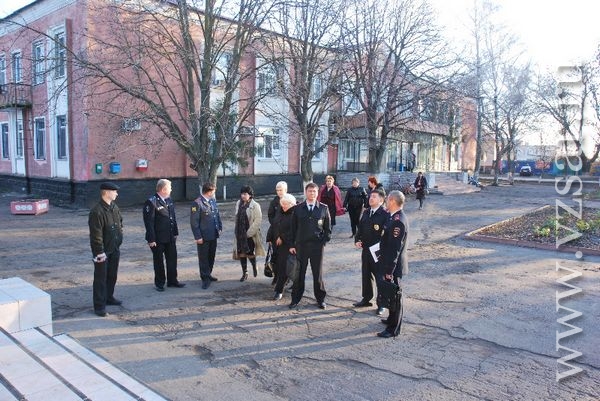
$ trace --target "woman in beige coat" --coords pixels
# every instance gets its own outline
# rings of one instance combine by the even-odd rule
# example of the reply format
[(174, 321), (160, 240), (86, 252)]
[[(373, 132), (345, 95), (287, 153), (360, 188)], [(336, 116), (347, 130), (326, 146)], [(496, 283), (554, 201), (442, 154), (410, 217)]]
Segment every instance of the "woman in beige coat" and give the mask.
[(253, 189), (249, 186), (245, 186), (241, 188), (240, 197), (236, 204), (236, 208), (233, 255), (233, 260), (240, 260), (242, 272), (241, 282), (246, 281), (248, 277), (247, 268), (247, 263), (249, 259), (253, 269), (253, 275), (255, 278), (258, 274), (256, 260), (256, 256), (265, 256), (265, 250), (260, 228), (262, 219), (262, 213), (260, 205), (253, 199)]

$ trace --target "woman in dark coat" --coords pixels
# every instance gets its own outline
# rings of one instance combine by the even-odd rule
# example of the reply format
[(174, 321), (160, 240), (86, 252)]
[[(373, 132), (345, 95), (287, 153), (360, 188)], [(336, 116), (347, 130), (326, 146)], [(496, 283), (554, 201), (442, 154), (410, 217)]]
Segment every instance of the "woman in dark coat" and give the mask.
[(281, 198), (280, 202), (281, 206), (280, 213), (276, 216), (276, 220), (272, 226), (274, 242), (276, 246), (275, 251), (276, 258), (275, 261), (275, 275), (276, 279), (274, 300), (281, 300), (284, 287), (288, 278), (286, 273), (287, 259), (290, 254), (289, 249), (295, 246), (292, 240), (293, 236), (292, 229), (292, 219), (296, 203), (295, 197), (290, 194), (284, 194)]
[(360, 186), (360, 182), (358, 178), (352, 178), (352, 186), (347, 190), (343, 206), (348, 211), (350, 219), (352, 233), (351, 238), (353, 238), (356, 234), (359, 221), (362, 210), (365, 204), (368, 201), (367, 194), (364, 188)]
[(428, 186), (427, 181), (425, 177), (422, 172), (419, 172), (416, 179), (415, 180), (414, 185), (416, 192), (416, 197), (419, 201), (419, 210), (421, 210), (423, 206), (423, 203), (425, 199)]
[(319, 192), (317, 199), (318, 201), (327, 205), (330, 213), (331, 222), (331, 226), (334, 226), (336, 223), (335, 217), (343, 215), (345, 212), (343, 206), (343, 202), (341, 197), (341, 193), (338, 187), (334, 184), (334, 180), (333, 176), (329, 175), (326, 178), (326, 184), (321, 186)]

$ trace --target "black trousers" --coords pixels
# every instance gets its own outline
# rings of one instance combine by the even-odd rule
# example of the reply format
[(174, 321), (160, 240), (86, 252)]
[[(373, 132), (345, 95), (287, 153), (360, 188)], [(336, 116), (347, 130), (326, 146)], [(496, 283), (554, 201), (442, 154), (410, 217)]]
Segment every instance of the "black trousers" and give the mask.
[(285, 245), (280, 245), (282, 246), (276, 247), (276, 252), (274, 252), (275, 257), (272, 259), (275, 263), (275, 274), (276, 282), (274, 291), (277, 293), (283, 293), (283, 290), (288, 277), (287, 276), (287, 261), (289, 253), (289, 247)]
[(394, 276), (393, 282), (400, 286), (400, 292), (396, 299), (392, 304), (389, 309), (388, 323), (386, 329), (389, 332), (395, 336), (397, 336), (400, 332), (402, 322), (403, 312), (402, 286), (398, 277)]
[(354, 235), (356, 234), (360, 218), (362, 207), (357, 208), (349, 207), (348, 212), (350, 220), (352, 233)]
[[(151, 248), (153, 254), (154, 274), (155, 272), (154, 282), (157, 287), (161, 287), (165, 285), (165, 281), (169, 284), (174, 284), (178, 283), (177, 276), (177, 256), (176, 241), (164, 243), (159, 243), (153, 248)], [(165, 259), (166, 261), (166, 277), (165, 274)]]
[(209, 280), (213, 270), (215, 257), (216, 253), (217, 244), (217, 240), (204, 241), (202, 244), (197, 244), (197, 251), (198, 255), (199, 267), (200, 276), (203, 281)]
[(107, 259), (103, 262), (99, 263), (94, 263), (93, 297), (94, 311), (104, 311), (105, 309), (107, 300), (113, 298), (117, 277), (120, 255), (120, 251), (118, 250), (107, 255)]
[(374, 260), (368, 247), (363, 247), (361, 255), (361, 267), (362, 289), (362, 300), (368, 302), (374, 297), (373, 284), (373, 280), (377, 284), (382, 277), (378, 269), (378, 265)]
[(313, 242), (307, 242), (302, 244), (296, 248), (298, 261), (299, 261), (299, 275), (298, 280), (293, 283), (292, 292), (292, 303), (298, 303), (302, 298), (305, 288), (305, 279), (308, 263), (310, 262), (313, 279), (313, 287), (315, 298), (319, 303), (324, 301), (326, 294), (322, 273), (322, 264), (324, 245), (319, 242), (315, 241)]

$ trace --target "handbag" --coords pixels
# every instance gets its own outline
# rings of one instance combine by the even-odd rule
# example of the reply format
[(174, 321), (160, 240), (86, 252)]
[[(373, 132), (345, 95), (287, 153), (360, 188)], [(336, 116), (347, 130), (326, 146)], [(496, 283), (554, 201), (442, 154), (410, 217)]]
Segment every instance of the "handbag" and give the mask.
[(289, 254), (287, 259), (286, 268), (286, 274), (289, 280), (295, 282), (298, 280), (299, 274), (299, 262), (295, 254)]
[(402, 291), (400, 287), (392, 281), (381, 280), (379, 287), (380, 306), (386, 308), (390, 309), (394, 309), (401, 300), (402, 295)]
[(272, 260), (272, 247), (271, 243), (269, 243), (267, 253), (265, 257), (265, 261), (264, 270), (263, 272), (265, 276), (270, 278), (274, 276), (274, 270)]

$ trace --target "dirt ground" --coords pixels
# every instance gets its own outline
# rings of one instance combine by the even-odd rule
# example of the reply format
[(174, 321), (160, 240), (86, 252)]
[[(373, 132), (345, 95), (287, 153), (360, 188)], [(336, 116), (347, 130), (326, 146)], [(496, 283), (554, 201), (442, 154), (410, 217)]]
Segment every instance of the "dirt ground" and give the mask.
[[(289, 292), (279, 301), (273, 301), (270, 279), (260, 275), (240, 284), (241, 267), (232, 258), (233, 202), (220, 202), (225, 234), (220, 240), (214, 275), (220, 279), (205, 291), (200, 286), (196, 252), (189, 226), (189, 204), (176, 204), (181, 235), (178, 242), (179, 279), (188, 285), (183, 289), (168, 288), (162, 294), (154, 290), (151, 253), (145, 243), (141, 207), (123, 209), (125, 235), (116, 294), (124, 306), (109, 306), (106, 319), (94, 316), (91, 297), (92, 265), (88, 239), (87, 210), (51, 207), (49, 213), (37, 216), (10, 215), (10, 201), (19, 197), (13, 193), (0, 196), (0, 278), (19, 276), (51, 294), (55, 333), (65, 332), (172, 400), (542, 400), (600, 400), (600, 257), (584, 256), (583, 261), (570, 254), (464, 240), (464, 233), (535, 209), (546, 204), (554, 205), (559, 196), (551, 185), (519, 184), (514, 186), (490, 187), (478, 193), (428, 197), (423, 211), (417, 210), (418, 202), (410, 198), (405, 209), (410, 220), (409, 243), (410, 274), (405, 279), (405, 316), (401, 334), (397, 339), (379, 339), (375, 334), (383, 328), (373, 308), (353, 308), (352, 303), (360, 299), (360, 252), (352, 246), (348, 216), (339, 217), (332, 240), (325, 249), (324, 267), (328, 309), (319, 310), (312, 295), (311, 274), (307, 274), (307, 292), (298, 310), (288, 310)], [(556, 360), (567, 353), (556, 350), (556, 333), (568, 330), (556, 321), (568, 314), (557, 310), (556, 293), (569, 289), (556, 281), (570, 273), (566, 268), (582, 274), (570, 282), (584, 291), (559, 302), (583, 315), (570, 322), (584, 331), (560, 343), (583, 354), (572, 362), (583, 372), (557, 383), (556, 372), (568, 370)], [(265, 211), (270, 199), (258, 199)], [(572, 204), (568, 195), (559, 199)]]

